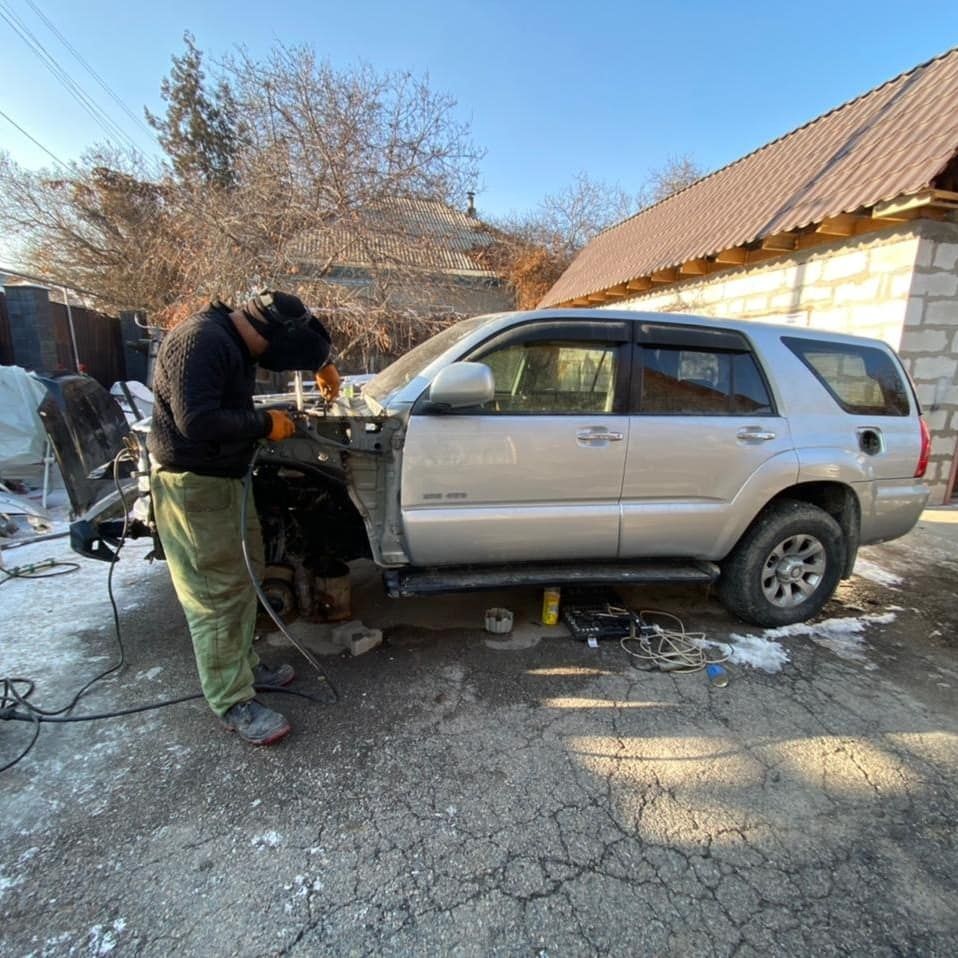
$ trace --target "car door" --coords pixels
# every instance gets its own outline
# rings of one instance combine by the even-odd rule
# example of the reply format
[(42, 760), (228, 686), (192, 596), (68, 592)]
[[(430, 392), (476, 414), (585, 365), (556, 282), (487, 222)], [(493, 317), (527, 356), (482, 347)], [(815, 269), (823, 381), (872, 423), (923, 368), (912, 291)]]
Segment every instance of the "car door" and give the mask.
[(629, 448), (623, 487), (621, 557), (674, 556), (716, 559), (723, 557), (734, 531), (741, 531), (770, 497), (797, 478), (798, 465), (786, 419), (779, 415), (764, 373), (746, 338), (738, 332), (715, 328), (657, 323), (636, 323), (635, 363)]
[(401, 511), (409, 557), (418, 565), (474, 564), (616, 557), (619, 539), (619, 508), (627, 445), (631, 323), (569, 319), (532, 322), (508, 329), (460, 359), (485, 363), (494, 372), (495, 400), (480, 407), (442, 411), (430, 407), (426, 393), (414, 407), (408, 424), (403, 453)]

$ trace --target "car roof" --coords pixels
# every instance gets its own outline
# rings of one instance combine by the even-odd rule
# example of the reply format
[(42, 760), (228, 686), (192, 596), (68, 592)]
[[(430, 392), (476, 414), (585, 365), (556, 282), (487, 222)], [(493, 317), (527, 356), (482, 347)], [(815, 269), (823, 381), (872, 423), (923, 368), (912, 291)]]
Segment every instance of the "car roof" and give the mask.
[(739, 332), (759, 342), (766, 337), (777, 339), (784, 335), (843, 343), (888, 347), (887, 343), (876, 338), (797, 325), (750, 320), (741, 320), (681, 313), (668, 313), (647, 311), (572, 308), (517, 311), (505, 313), (490, 314), (480, 328), (487, 334), (489, 329), (504, 329), (523, 323), (536, 320), (568, 321), (572, 322), (585, 320), (620, 321), (691, 326), (705, 326)]

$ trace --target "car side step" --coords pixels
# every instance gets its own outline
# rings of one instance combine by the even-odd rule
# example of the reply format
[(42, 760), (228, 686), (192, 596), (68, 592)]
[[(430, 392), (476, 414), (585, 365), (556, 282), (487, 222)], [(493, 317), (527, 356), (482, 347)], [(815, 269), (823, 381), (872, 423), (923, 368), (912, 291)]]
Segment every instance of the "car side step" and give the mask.
[(516, 565), (507, 568), (475, 566), (395, 569), (385, 571), (383, 575), (387, 593), (391, 598), (493, 589), (518, 586), (546, 586), (580, 584), (638, 584), (662, 582), (709, 583), (719, 576), (719, 567), (712, 562), (698, 561), (689, 563), (660, 561), (653, 562), (621, 564), (611, 563), (543, 564)]

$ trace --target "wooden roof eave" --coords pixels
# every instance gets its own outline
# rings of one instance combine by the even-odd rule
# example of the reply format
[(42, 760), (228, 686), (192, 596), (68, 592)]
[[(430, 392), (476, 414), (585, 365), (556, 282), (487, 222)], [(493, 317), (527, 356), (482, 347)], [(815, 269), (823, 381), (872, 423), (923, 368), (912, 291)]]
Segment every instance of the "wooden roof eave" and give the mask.
[(628, 300), (653, 289), (662, 290), (702, 276), (740, 266), (756, 265), (770, 259), (833, 242), (837, 239), (848, 238), (874, 232), (918, 218), (940, 219), (952, 211), (958, 210), (958, 192), (934, 189), (926, 189), (914, 194), (900, 196), (863, 210), (831, 216), (806, 227), (764, 237), (751, 243), (746, 243), (626, 280), (606, 289), (596, 290), (556, 304), (549, 308), (590, 307)]

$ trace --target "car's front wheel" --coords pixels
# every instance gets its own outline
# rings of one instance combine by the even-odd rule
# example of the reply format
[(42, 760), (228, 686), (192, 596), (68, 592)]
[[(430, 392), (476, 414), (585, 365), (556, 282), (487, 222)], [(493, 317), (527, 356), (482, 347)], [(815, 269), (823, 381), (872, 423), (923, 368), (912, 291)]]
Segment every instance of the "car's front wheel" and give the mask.
[(727, 608), (745, 621), (766, 627), (774, 627), (805, 621), (818, 613), (836, 590), (845, 560), (846, 546), (841, 527), (831, 515), (813, 504), (792, 500), (784, 500), (770, 505), (746, 533), (723, 564), (718, 593)]

